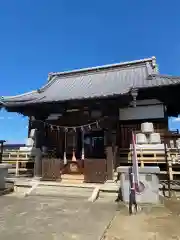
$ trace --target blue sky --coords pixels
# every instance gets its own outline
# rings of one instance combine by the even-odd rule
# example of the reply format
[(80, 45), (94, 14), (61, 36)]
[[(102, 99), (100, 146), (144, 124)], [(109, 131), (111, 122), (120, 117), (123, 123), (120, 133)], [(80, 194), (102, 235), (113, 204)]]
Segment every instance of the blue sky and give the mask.
[[(146, 57), (156, 56), (159, 67), (161, 73), (177, 75), (180, 75), (180, 30), (179, 26), (180, 22), (180, 1), (158, 0), (145, 1), (143, 0), (128, 0), (124, 1), (120, 0), (93, 0), (89, 1), (79, 0), (9, 0), (5, 1), (0, 1), (0, 29), (1, 33), (0, 50), (0, 96), (5, 95), (14, 95), (38, 88), (47, 81), (47, 73), (55, 71), (60, 71), (105, 64), (138, 59)], [(27, 119), (12, 113), (0, 112), (0, 139), (5, 139), (11, 142), (23, 142), (27, 135)], [(170, 128), (180, 128), (180, 121), (174, 121), (170, 120)]]

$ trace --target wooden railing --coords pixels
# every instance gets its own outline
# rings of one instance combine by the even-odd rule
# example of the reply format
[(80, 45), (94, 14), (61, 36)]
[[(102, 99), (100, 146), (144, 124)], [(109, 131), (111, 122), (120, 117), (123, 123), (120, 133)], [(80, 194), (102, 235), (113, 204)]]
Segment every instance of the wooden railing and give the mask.
[[(161, 171), (160, 173), (163, 174), (167, 174), (167, 170), (165, 166), (167, 166), (168, 163), (168, 173), (171, 180), (173, 180), (175, 174), (176, 175), (180, 175), (180, 164), (179, 160), (180, 160), (179, 156), (179, 152), (177, 148), (171, 149), (167, 148), (167, 160), (166, 157), (165, 150), (163, 149), (137, 149), (137, 155), (139, 166), (143, 167), (146, 166), (159, 166)], [(116, 158), (116, 167), (119, 166), (130, 165), (132, 162), (132, 151), (129, 149), (125, 148), (121, 148), (117, 153)]]
[[(163, 149), (152, 149), (148, 148), (150, 149), (136, 149), (138, 161), (142, 164), (140, 165), (143, 166), (145, 162), (146, 163), (166, 163), (165, 154), (165, 150)], [(120, 148), (117, 154), (117, 158), (118, 158), (120, 163), (130, 163), (132, 160), (132, 152), (130, 149), (124, 148)], [(168, 154), (168, 160), (173, 160), (173, 158), (177, 158), (179, 153), (177, 149), (176, 148), (169, 150), (168, 151), (167, 156)]]
[[(27, 173), (28, 171), (32, 172), (33, 170), (34, 161), (34, 157), (30, 156), (31, 155), (27, 152), (25, 152), (17, 150), (11, 150), (9, 151), (7, 150), (3, 152), (2, 161), (3, 163), (7, 163), (11, 165), (11, 168), (9, 169), (9, 173), (15, 173), (16, 177), (17, 176), (21, 173)], [(31, 163), (32, 167), (28, 167)]]

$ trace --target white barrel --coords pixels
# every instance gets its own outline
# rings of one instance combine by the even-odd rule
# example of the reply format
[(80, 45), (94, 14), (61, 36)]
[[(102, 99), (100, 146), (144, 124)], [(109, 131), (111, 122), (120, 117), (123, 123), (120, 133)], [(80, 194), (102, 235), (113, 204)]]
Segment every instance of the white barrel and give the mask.
[(176, 141), (176, 146), (179, 150), (180, 148), (180, 139), (179, 137)]
[(35, 138), (36, 129), (31, 129), (29, 137), (33, 139)]
[(153, 133), (154, 131), (153, 123), (147, 122), (143, 123), (141, 125), (141, 131), (144, 133)]
[(27, 138), (26, 142), (26, 146), (33, 146), (34, 144), (34, 140), (31, 138)]
[(152, 144), (160, 144), (161, 142), (161, 138), (159, 133), (151, 133), (149, 137), (149, 143)]
[(136, 133), (136, 144), (147, 144), (148, 142), (146, 135), (142, 133), (138, 133), (137, 135)]

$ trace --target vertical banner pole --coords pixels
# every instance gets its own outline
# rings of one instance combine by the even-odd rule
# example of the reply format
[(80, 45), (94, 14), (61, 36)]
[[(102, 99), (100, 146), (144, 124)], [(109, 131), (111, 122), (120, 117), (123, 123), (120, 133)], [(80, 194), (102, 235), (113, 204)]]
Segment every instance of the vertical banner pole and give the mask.
[(139, 177), (138, 162), (136, 148), (136, 141), (134, 132), (132, 130), (132, 138), (133, 152), (132, 165), (133, 167), (134, 179), (135, 186), (138, 190), (139, 188)]

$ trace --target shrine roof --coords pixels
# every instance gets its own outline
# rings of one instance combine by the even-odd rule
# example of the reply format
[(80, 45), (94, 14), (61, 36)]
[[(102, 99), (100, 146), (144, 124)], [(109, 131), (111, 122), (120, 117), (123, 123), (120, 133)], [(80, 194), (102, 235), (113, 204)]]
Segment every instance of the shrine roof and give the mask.
[(165, 75), (160, 75), (157, 69), (156, 58), (154, 57), (140, 60), (107, 65), (83, 69), (74, 70), (65, 72), (49, 73), (48, 82), (44, 86), (37, 90), (15, 96), (9, 96), (1, 97), (0, 103), (6, 107), (21, 106), (32, 104), (55, 102), (62, 102), (72, 100), (77, 100), (98, 98), (115, 96), (127, 94), (133, 89), (144, 89), (148, 88), (166, 86), (180, 84), (180, 77), (177, 77)]

